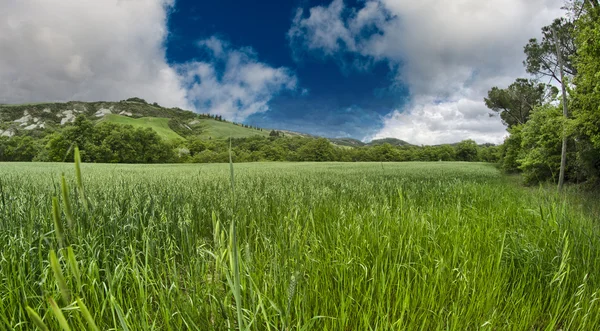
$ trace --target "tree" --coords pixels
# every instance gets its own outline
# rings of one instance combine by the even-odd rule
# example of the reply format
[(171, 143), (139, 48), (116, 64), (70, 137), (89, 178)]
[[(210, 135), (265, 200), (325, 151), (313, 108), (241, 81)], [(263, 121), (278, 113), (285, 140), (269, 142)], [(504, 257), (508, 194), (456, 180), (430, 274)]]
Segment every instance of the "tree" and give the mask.
[(137, 97), (131, 97), (133, 98), (129, 98), (125, 101), (131, 102), (135, 102), (147, 104), (147, 103), (144, 99)]
[(330, 141), (324, 138), (319, 138), (317, 139), (312, 139), (303, 146), (298, 150), (299, 157), (304, 161), (334, 161), (335, 151), (333, 146)]
[(470, 140), (464, 140), (457, 144), (456, 149), (456, 154), (457, 160), (462, 161), (473, 161), (477, 160), (478, 150), (477, 145), (475, 141), (468, 139)]
[[(574, 64), (574, 61), (577, 50), (575, 39), (575, 25), (572, 21), (565, 18), (558, 18), (550, 25), (542, 28), (542, 40), (539, 41), (535, 38), (530, 39), (528, 43), (524, 48), (526, 59), (523, 63), (527, 72), (538, 77), (549, 77), (559, 83), (563, 83), (558, 71), (559, 67), (558, 56), (556, 52), (557, 46), (561, 49), (563, 54), (564, 72), (571, 77), (577, 75), (577, 69)], [(556, 31), (556, 40), (553, 31)]]
[(505, 140), (501, 148), (501, 161), (502, 169), (507, 172), (511, 173), (520, 171), (520, 165), (519, 160), (521, 159), (523, 150), (521, 146), (522, 144), (522, 130), (524, 125), (517, 125), (508, 129), (510, 134)]
[(494, 115), (499, 114), (503, 123), (509, 127), (526, 123), (532, 110), (554, 96), (558, 93), (555, 87), (541, 83), (538, 83), (534, 80), (519, 78), (506, 89), (495, 87), (488, 91), (488, 97), (484, 99), (486, 106), (494, 112)]
[(600, 7), (597, 2), (591, 1), (586, 4), (586, 14), (582, 15), (577, 22), (576, 44), (578, 48), (578, 55), (575, 63), (578, 73), (574, 80), (575, 88), (573, 94), (572, 103), (574, 123), (572, 132), (578, 145), (577, 158), (581, 162), (580, 166), (586, 172), (589, 179), (596, 180), (600, 177), (600, 139), (600, 82), (598, 78), (600, 74)]
[[(544, 181), (550, 179), (555, 180), (558, 178), (561, 162), (562, 128), (564, 124), (564, 119), (560, 108), (552, 105), (546, 105), (535, 109), (530, 120), (522, 129), (522, 140), (521, 144), (523, 151), (518, 161), (519, 167), (523, 172), (523, 177), (527, 183), (534, 183)], [(569, 157), (571, 163), (567, 169), (568, 172), (572, 167), (573, 157)]]

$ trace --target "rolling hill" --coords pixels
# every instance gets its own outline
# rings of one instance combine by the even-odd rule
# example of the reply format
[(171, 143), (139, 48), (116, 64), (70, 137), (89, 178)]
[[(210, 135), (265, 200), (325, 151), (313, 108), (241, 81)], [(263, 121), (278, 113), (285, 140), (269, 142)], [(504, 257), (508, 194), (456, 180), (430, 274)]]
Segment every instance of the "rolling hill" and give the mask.
[[(95, 123), (108, 122), (126, 125), (141, 128), (150, 128), (157, 132), (159, 136), (168, 141), (175, 141), (194, 136), (204, 139), (225, 139), (230, 137), (237, 138), (256, 136), (268, 137), (272, 129), (254, 128), (241, 124), (221, 120), (212, 115), (196, 113), (178, 108), (169, 108), (160, 106), (156, 103), (150, 104), (139, 98), (132, 98), (116, 102), (86, 102), (74, 101), (57, 103), (0, 104), (0, 137), (25, 134), (35, 136), (43, 136), (49, 132), (53, 132), (74, 121), (76, 117), (82, 115)], [(393, 138), (378, 139), (367, 143), (351, 138), (327, 138), (335, 145), (340, 147), (349, 148), (378, 145), (386, 143), (396, 146), (411, 146), (407, 142)], [(285, 130), (277, 130), (287, 137), (318, 137), (313, 135)]]
[(140, 128), (150, 128), (157, 132), (160, 137), (166, 140), (170, 141), (174, 141), (179, 140), (184, 138), (169, 127), (169, 118), (156, 117), (152, 117), (132, 118), (127, 116), (115, 114), (106, 114), (100, 121), (110, 122), (118, 124), (129, 125)]
[[(189, 136), (197, 136), (207, 139), (223, 139), (231, 137), (238, 138), (254, 136), (268, 136), (271, 130), (251, 128), (244, 125), (216, 119), (210, 115), (200, 114), (177, 108), (170, 108), (162, 107), (157, 104), (148, 104), (143, 99), (132, 98), (118, 102), (81, 102), (75, 101), (63, 103), (32, 103), (13, 105), (0, 104), (0, 136), (12, 136), (18, 134), (42, 135), (46, 132), (58, 130), (63, 126), (74, 121), (77, 116), (82, 115), (95, 123), (108, 122), (144, 128), (150, 128), (156, 131), (164, 140), (173, 141), (183, 139)], [(286, 136), (294, 133), (286, 132)]]

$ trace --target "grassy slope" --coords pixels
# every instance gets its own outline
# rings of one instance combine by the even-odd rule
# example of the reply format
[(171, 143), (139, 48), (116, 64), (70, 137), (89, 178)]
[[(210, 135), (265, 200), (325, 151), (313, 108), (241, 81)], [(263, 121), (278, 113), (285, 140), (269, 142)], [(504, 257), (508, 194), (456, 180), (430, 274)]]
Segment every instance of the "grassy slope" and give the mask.
[(125, 125), (130, 125), (134, 127), (141, 128), (150, 128), (157, 132), (163, 139), (172, 141), (184, 138), (182, 137), (171, 129), (168, 124), (169, 120), (168, 118), (149, 117), (136, 118), (132, 118), (125, 116), (114, 114), (108, 114), (103, 117), (102, 121), (105, 121)]
[(263, 136), (269, 136), (270, 130), (264, 130), (262, 131), (249, 128), (245, 128), (231, 123), (218, 121), (210, 119), (201, 119), (197, 125), (202, 128), (202, 132), (200, 136), (207, 139), (210, 137), (212, 139), (225, 139), (230, 137), (235, 138), (239, 138), (248, 137), (256, 135)]
[[(186, 329), (219, 330), (236, 328), (235, 273), (230, 263), (239, 266), (240, 304), (251, 330), (307, 329), (312, 330), (476, 330), (600, 330), (600, 311), (597, 306), (600, 289), (600, 233), (596, 215), (585, 214), (576, 204), (552, 191), (521, 188), (490, 165), (442, 162), (416, 163), (264, 163), (235, 165), (235, 212), (230, 191), (230, 173), (228, 164), (158, 165), (82, 165), (83, 179), (93, 218), (86, 212), (76, 195), (71, 197), (76, 227), (66, 227), (68, 243), (73, 244), (81, 275), (77, 278), (65, 259), (62, 268), (72, 295), (82, 298), (101, 329), (122, 329), (121, 322), (133, 330), (156, 329)], [(61, 298), (54, 275), (48, 266), (48, 251), (57, 246), (51, 218), (51, 196), (56, 194), (55, 181), (65, 171), (69, 185), (76, 187), (72, 164), (0, 163), (4, 199), (0, 205), (2, 254), (0, 261), (0, 329), (33, 329), (22, 304), (26, 302), (57, 330), (58, 326), (45, 297)], [(74, 330), (86, 329), (78, 309), (64, 309), (64, 314)], [(232, 251), (230, 226), (233, 219), (237, 224), (237, 248)], [(114, 316), (124, 315), (123, 322)]]

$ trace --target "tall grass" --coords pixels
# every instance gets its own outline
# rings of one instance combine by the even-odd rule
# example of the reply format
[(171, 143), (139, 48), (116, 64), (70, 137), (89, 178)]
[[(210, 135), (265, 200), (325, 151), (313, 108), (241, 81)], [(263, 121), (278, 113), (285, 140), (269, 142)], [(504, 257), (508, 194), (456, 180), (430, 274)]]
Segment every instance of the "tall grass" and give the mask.
[(383, 172), (379, 163), (236, 164), (235, 175), (227, 165), (82, 165), (46, 164), (0, 164), (0, 329), (97, 330), (221, 330), (232, 329), (267, 330), (514, 329), (598, 329), (600, 325), (600, 241), (597, 216), (547, 189), (523, 189), (487, 165), (454, 163), (414, 163), (386, 164)]

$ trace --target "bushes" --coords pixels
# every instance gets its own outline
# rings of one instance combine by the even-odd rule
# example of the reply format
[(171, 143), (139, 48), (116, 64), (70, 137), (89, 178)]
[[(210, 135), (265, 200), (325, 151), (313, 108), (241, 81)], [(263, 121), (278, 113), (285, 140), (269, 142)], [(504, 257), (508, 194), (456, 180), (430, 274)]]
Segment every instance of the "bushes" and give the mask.
[(73, 146), (76, 145), (80, 147), (82, 160), (86, 162), (111, 163), (159, 163), (174, 162), (176, 158), (173, 146), (163, 141), (153, 129), (135, 128), (129, 125), (122, 125), (104, 122), (94, 126), (82, 117), (78, 117), (73, 125), (49, 136), (45, 148), (45, 152), (39, 154), (38, 160), (60, 162), (73, 160)]

